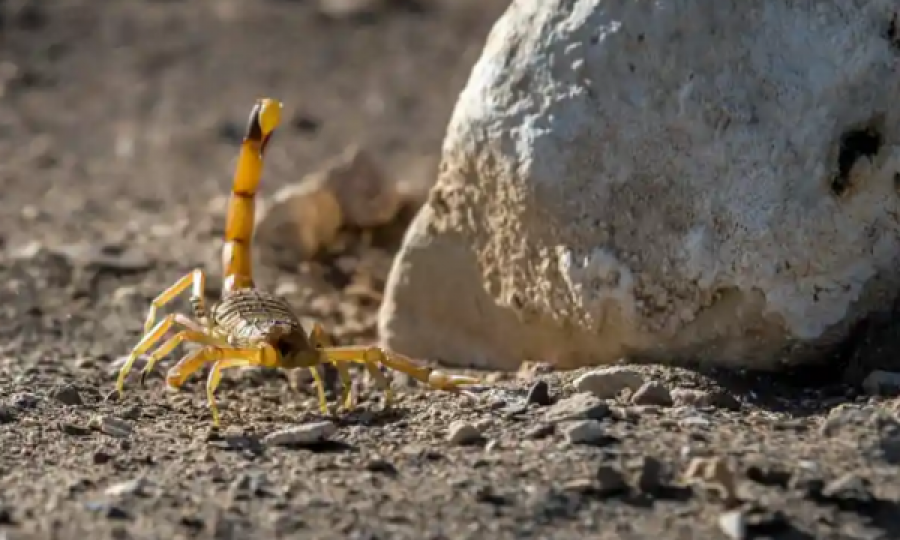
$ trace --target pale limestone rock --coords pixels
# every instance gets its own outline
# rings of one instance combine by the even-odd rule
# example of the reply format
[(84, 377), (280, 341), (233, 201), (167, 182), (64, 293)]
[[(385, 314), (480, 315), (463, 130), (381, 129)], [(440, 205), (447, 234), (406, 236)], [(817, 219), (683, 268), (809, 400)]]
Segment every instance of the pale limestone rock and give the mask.
[(395, 218), (408, 196), (401, 188), (413, 190), (383, 174), (370, 153), (356, 146), (352, 146), (297, 183), (288, 185), (279, 190), (271, 200), (263, 203), (257, 219), (256, 239), (262, 248), (263, 262), (290, 265), (313, 257), (333, 241), (342, 226), (369, 228), (387, 224)]
[(900, 39), (890, 31), (896, 0), (731, 1), (516, 0), (497, 24), (458, 101), (447, 132), (438, 181), (409, 231), (390, 278), (379, 325), (384, 345), (411, 355), (439, 359), (451, 364), (514, 370), (523, 360), (547, 361), (562, 367), (608, 363), (627, 357), (771, 369), (816, 358), (862, 316), (884, 305), (898, 289), (900, 144)]

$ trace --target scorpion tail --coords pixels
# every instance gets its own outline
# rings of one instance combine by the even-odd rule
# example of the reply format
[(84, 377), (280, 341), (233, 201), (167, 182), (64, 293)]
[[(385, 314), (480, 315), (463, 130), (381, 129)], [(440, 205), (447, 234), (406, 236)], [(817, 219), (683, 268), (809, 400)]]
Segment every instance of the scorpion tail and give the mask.
[(266, 147), (274, 131), (279, 123), (282, 106), (281, 102), (271, 99), (259, 99), (255, 104), (251, 112), (246, 132), (241, 145), (228, 206), (225, 233), (225, 242), (222, 254), (224, 273), (223, 295), (237, 289), (253, 287), (253, 277), (251, 245), (255, 222), (255, 198), (263, 167), (263, 158)]

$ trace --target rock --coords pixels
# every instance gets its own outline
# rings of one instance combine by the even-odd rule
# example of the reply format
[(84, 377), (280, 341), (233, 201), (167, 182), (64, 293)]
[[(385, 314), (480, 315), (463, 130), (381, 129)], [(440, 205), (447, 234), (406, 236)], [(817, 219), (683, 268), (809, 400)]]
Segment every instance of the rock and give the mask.
[(467, 445), (476, 443), (481, 441), (482, 437), (481, 432), (477, 427), (464, 421), (454, 421), (450, 426), (447, 433), (447, 440), (454, 445)]
[(732, 510), (720, 514), (718, 518), (718, 523), (719, 527), (728, 538), (734, 540), (743, 540), (747, 538), (747, 526), (745, 517), (742, 511), (738, 510)]
[(540, 406), (546, 406), (552, 404), (552, 399), (549, 390), (549, 386), (547, 382), (542, 380), (539, 380), (533, 384), (530, 388), (526, 398), (526, 404), (536, 404)]
[(764, 9), (747, 2), (599, 2), (595, 0), (519, 0), (498, 20), (455, 108), (445, 137), (438, 181), (408, 231), (389, 278), (378, 325), (383, 346), (417, 357), (438, 357), (450, 365), (515, 370), (523, 357), (545, 359), (560, 367), (610, 364), (622, 357), (770, 370), (810, 361), (846, 335), (853, 324), (897, 295), (900, 275), (895, 271), (900, 235), (893, 176), (900, 171), (900, 148), (888, 142), (900, 139), (900, 110), (893, 104), (900, 90), (895, 50), (888, 38), (892, 2), (779, 2)]
[(105, 517), (110, 520), (127, 520), (131, 517), (129, 513), (120, 506), (101, 501), (93, 501), (85, 503), (85, 507), (89, 510), (97, 513)]
[(57, 401), (64, 405), (71, 406), (79, 406), (83, 405), (83, 401), (77, 388), (71, 385), (65, 384), (54, 389), (51, 396)]
[(248, 473), (242, 474), (235, 478), (229, 487), (229, 498), (233, 501), (246, 500), (252, 497), (262, 497), (269, 494), (268, 487), (269, 483), (268, 478), (262, 473)]
[(657, 459), (650, 456), (643, 456), (633, 461), (632, 466), (636, 469), (633, 480), (633, 484), (640, 492), (650, 494), (657, 494), (664, 484), (664, 467), (662, 462)]
[(556, 429), (554, 424), (540, 424), (529, 429), (525, 432), (524, 437), (527, 439), (537, 440), (544, 439), (554, 434)]
[(610, 416), (610, 407), (604, 402), (598, 398), (588, 393), (579, 393), (559, 401), (547, 410), (546, 417), (547, 421), (552, 423), (579, 420), (601, 420)]
[(86, 427), (81, 425), (68, 422), (64, 422), (59, 425), (61, 431), (67, 435), (80, 437), (90, 435), (92, 431), (91, 427)]
[(581, 420), (568, 423), (563, 427), (563, 432), (566, 440), (572, 444), (595, 444), (601, 441), (605, 438), (606, 434), (605, 430), (600, 422), (596, 420)]
[(875, 396), (895, 396), (900, 395), (900, 372), (892, 372), (877, 370), (867, 375), (863, 381), (861, 386), (867, 394)]
[(133, 431), (132, 425), (126, 421), (115, 417), (104, 415), (98, 415), (91, 418), (88, 425), (92, 429), (98, 430), (104, 434), (119, 438), (127, 438)]
[(14, 407), (21, 410), (32, 409), (38, 405), (40, 401), (40, 397), (35, 394), (28, 392), (20, 392), (13, 395), (10, 400), (10, 404)]
[(595, 488), (601, 496), (607, 496), (627, 490), (627, 483), (624, 475), (621, 470), (616, 467), (609, 465), (602, 465), (598, 467), (596, 474), (596, 481)]
[(329, 163), (317, 174), (319, 181), (334, 193), (340, 205), (345, 225), (363, 228), (371, 228), (390, 223), (397, 215), (404, 201), (395, 179), (385, 175), (370, 153), (356, 146), (351, 146), (333, 161)]
[(313, 258), (319, 251), (333, 242), (343, 222), (343, 216), (338, 200), (332, 191), (318, 182), (305, 180), (297, 184), (287, 185), (276, 192), (271, 201), (266, 201), (260, 205), (261, 209), (257, 221), (255, 237), (260, 247), (261, 260), (265, 263), (293, 268), (302, 260)]
[(9, 424), (15, 422), (17, 418), (17, 414), (14, 407), (0, 404), (0, 425), (5, 424)]
[(140, 477), (135, 479), (111, 485), (105, 491), (105, 495), (113, 497), (131, 495), (141, 495), (148, 485), (147, 481)]
[(673, 405), (673, 400), (669, 389), (664, 385), (658, 382), (648, 381), (641, 386), (632, 396), (631, 402), (636, 405), (648, 405), (669, 406)]
[(301, 260), (311, 258), (334, 241), (338, 231), (343, 226), (370, 228), (389, 223), (396, 217), (404, 201), (404, 194), (399, 190), (397, 182), (382, 173), (372, 157), (366, 151), (354, 146), (296, 184), (288, 185), (277, 192), (271, 201), (264, 204), (257, 223), (257, 236), (267, 262), (294, 266)]
[(638, 372), (630, 368), (617, 366), (594, 370), (580, 376), (572, 383), (579, 392), (588, 392), (602, 399), (615, 399), (621, 391), (625, 389), (637, 390), (644, 382), (643, 376)]
[(273, 446), (283, 446), (306, 445), (314, 444), (323, 442), (329, 439), (337, 430), (335, 424), (330, 421), (320, 421), (294, 426), (273, 432), (265, 436), (263, 441), (266, 445)]
[(730, 410), (738, 410), (741, 406), (740, 402), (731, 394), (723, 390), (705, 390), (681, 388), (675, 388), (670, 393), (671, 397), (675, 406), (682, 407), (709, 407), (722, 408)]
[(691, 460), (684, 474), (684, 480), (688, 483), (695, 484), (707, 490), (716, 492), (726, 504), (732, 505), (738, 500), (737, 483), (736, 475), (725, 459), (718, 457), (705, 458), (701, 457), (696, 457)]

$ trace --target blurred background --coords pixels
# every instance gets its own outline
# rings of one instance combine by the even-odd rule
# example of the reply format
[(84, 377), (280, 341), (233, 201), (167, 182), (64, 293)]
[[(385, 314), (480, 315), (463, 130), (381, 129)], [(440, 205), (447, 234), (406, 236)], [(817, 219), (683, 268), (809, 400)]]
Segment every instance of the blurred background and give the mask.
[[(134, 340), (148, 301), (183, 272), (200, 264), (211, 272), (210, 294), (217, 295), (220, 277), (219, 254), (225, 207), (238, 148), (252, 102), (263, 95), (285, 102), (284, 122), (269, 149), (261, 193), (264, 199), (358, 148), (386, 181), (426, 185), (434, 180), (443, 134), (456, 99), (482, 49), (487, 34), (509, 0), (0, 0), (0, 245), (22, 263), (23, 278), (14, 300), (32, 303), (43, 318), (63, 318), (77, 326), (77, 313), (95, 309), (106, 319), (105, 332)], [(260, 268), (260, 285), (288, 295), (304, 314), (327, 322), (342, 342), (373, 339), (378, 299), (392, 254), (413, 211), (408, 209), (374, 231), (344, 230), (311, 259), (287, 254)], [(18, 308), (7, 307), (3, 334), (18, 343), (29, 330)], [(85, 354), (109, 356), (114, 345), (93, 344)], [(50, 249), (54, 260), (42, 260)]]

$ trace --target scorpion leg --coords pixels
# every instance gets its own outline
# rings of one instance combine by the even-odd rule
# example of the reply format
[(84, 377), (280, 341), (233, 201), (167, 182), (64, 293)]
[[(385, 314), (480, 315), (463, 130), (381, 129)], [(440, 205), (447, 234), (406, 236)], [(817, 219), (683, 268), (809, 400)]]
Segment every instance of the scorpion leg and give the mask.
[(137, 359), (156, 344), (176, 322), (184, 323), (178, 314), (170, 314), (163, 319), (147, 332), (144, 335), (138, 343), (132, 350), (119, 372), (116, 389), (120, 397), (123, 395), (125, 380)]
[(320, 409), (323, 415), (329, 416), (330, 412), (328, 408), (324, 382), (318, 369), (318, 365), (308, 368), (313, 378), (317, 391), (317, 395)]
[(190, 353), (184, 357), (167, 372), (166, 383), (169, 388), (175, 389), (180, 388), (190, 376), (207, 364), (213, 363), (207, 382), (207, 399), (213, 418), (213, 425), (219, 427), (219, 415), (214, 396), (215, 391), (221, 381), (221, 370), (236, 367), (243, 367), (259, 365), (271, 366), (278, 353), (267, 344), (258, 348), (236, 348), (212, 346), (208, 346)]
[(187, 322), (192, 324), (184, 324), (190, 329), (181, 331), (166, 341), (155, 350), (150, 356), (148, 361), (141, 374), (140, 382), (142, 386), (145, 384), (145, 379), (153, 370), (157, 362), (170, 353), (179, 345), (187, 341), (215, 347), (226, 348), (230, 346), (225, 340), (213, 337), (207, 334), (201, 329), (195, 326), (192, 321), (180, 321), (176, 320), (176, 322)]
[[(351, 409), (353, 405), (352, 392), (352, 379), (347, 362), (331, 362), (338, 372), (342, 387), (342, 392), (339, 405), (346, 410)], [(309, 336), (310, 343), (316, 348), (323, 349), (333, 346), (333, 340), (319, 323), (314, 324)]]
[(181, 278), (171, 286), (152, 300), (150, 308), (149, 307), (144, 326), (144, 334), (149, 333), (154, 326), (157, 310), (174, 300), (177, 296), (192, 286), (192, 291), (190, 299), (195, 317), (201, 320), (206, 318), (206, 312), (204, 296), (205, 286), (205, 275), (201, 269), (196, 269)]
[(348, 346), (350, 347), (331, 347), (322, 349), (322, 353), (329, 363), (350, 362), (364, 364), (379, 386), (385, 389), (386, 405), (390, 399), (391, 395), (385, 378), (378, 368), (379, 364), (396, 371), (404, 373), (433, 388), (454, 393), (461, 392), (462, 386), (479, 384), (480, 380), (470, 377), (458, 376), (449, 374), (429, 367), (420, 365), (400, 354), (386, 351), (378, 347)]

